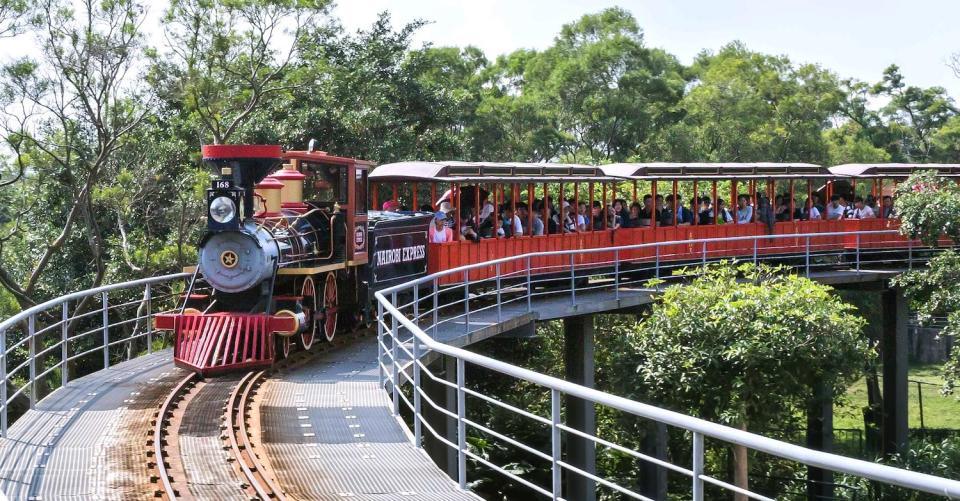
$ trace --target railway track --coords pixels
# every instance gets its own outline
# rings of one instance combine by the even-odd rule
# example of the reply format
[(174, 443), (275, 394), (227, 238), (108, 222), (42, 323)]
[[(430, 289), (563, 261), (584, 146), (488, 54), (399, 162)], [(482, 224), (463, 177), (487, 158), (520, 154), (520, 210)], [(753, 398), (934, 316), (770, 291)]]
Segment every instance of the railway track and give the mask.
[[(286, 369), (307, 363), (317, 354), (347, 345), (362, 337), (374, 333), (374, 329), (362, 329), (355, 332), (340, 335), (332, 343), (318, 344), (309, 351), (301, 351), (278, 363), (272, 369), (247, 372), (239, 377), (232, 375), (203, 379), (193, 373), (185, 377), (170, 391), (157, 411), (152, 433), (147, 445), (148, 466), (154, 471), (152, 493), (155, 498), (170, 500), (188, 500), (209, 497), (285, 501), (285, 494), (270, 471), (269, 466), (259, 455), (254, 437), (260, 426), (256, 398), (257, 389), (277, 370)], [(202, 413), (212, 405), (223, 411), (216, 423), (206, 423), (219, 429), (220, 450), (227, 453), (222, 469), (211, 476), (221, 476), (221, 485), (206, 487), (220, 490), (216, 493), (206, 492), (202, 494), (193, 492), (189, 484), (188, 469), (182, 449), (182, 438), (189, 438), (182, 428), (199, 420), (211, 421), (212, 415)], [(223, 478), (227, 469), (231, 479)], [(216, 458), (203, 458), (207, 462)]]

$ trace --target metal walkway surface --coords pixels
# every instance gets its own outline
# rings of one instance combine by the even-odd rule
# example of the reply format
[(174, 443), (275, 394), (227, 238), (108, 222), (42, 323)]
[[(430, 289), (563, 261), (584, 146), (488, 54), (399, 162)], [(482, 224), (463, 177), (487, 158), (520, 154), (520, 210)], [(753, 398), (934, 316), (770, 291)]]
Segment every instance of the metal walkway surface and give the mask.
[(363, 338), (344, 348), (323, 353), (310, 363), (278, 374), (261, 387), (262, 399), (260, 406), (260, 444), (276, 478), (288, 496), (295, 499), (420, 500), (479, 500), (473, 493), (463, 491), (432, 462), (425, 452), (414, 447), (404, 425), (391, 414), (391, 400), (378, 384), (376, 338)]
[(73, 381), (45, 398), (11, 427), (7, 438), (0, 440), (0, 490), (12, 500), (91, 499), (143, 499), (154, 497), (150, 485), (150, 471), (147, 466), (146, 445), (153, 415), (164, 396), (185, 373), (173, 366), (171, 352), (167, 350), (131, 360)]

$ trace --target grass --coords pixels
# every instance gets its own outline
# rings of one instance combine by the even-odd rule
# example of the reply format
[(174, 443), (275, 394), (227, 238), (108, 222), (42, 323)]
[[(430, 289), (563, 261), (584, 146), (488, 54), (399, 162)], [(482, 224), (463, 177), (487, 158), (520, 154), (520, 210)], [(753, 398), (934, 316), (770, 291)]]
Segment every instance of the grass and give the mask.
[[(924, 365), (911, 365), (908, 374), (908, 426), (912, 428), (921, 428), (919, 396), (917, 381), (930, 384), (922, 384), (922, 393), (924, 425), (927, 428), (945, 428), (960, 429), (960, 402), (956, 395), (943, 396), (939, 392), (944, 380), (940, 375), (941, 364), (928, 364)], [(834, 405), (834, 427), (840, 429), (844, 428), (863, 429), (862, 409), (867, 406), (867, 388), (865, 379), (861, 379), (849, 387), (846, 395), (847, 399), (844, 406)]]

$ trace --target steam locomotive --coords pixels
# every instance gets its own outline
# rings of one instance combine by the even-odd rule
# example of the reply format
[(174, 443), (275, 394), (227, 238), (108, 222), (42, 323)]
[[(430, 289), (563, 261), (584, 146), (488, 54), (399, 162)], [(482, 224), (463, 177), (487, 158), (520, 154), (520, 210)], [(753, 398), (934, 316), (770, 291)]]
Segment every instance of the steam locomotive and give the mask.
[[(372, 163), (313, 150), (312, 145), (307, 151), (283, 151), (279, 145), (206, 145), (202, 149), (203, 160), (216, 176), (206, 194), (208, 227), (199, 245), (199, 258), (178, 312), (156, 317), (155, 328), (174, 332), (174, 360), (177, 365), (206, 375), (233, 370), (264, 367), (289, 354), (295, 345), (307, 350), (321, 337), (330, 342), (339, 330), (371, 324), (372, 293), (427, 271), (426, 248), (430, 213), (368, 211), (368, 176)], [(403, 259), (370, 259), (369, 242), (383, 249), (410, 248)]]

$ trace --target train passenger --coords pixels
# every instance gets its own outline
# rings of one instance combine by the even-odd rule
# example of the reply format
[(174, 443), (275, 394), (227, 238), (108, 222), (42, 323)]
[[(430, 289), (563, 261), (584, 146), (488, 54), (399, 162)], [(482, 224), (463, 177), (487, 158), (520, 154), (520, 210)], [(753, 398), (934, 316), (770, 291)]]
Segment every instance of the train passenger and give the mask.
[(813, 205), (818, 211), (821, 215), (825, 213), (826, 208), (821, 201), (819, 194), (813, 193), (812, 195)]
[(775, 206), (774, 213), (775, 221), (780, 222), (790, 221), (788, 197), (783, 195), (777, 195), (775, 198)]
[(897, 217), (893, 206), (893, 200), (891, 196), (887, 195), (882, 197), (882, 204), (880, 212), (882, 218), (890, 218)]
[(619, 217), (620, 217), (621, 223), (629, 217), (629, 213), (627, 205), (626, 200), (622, 199), (615, 199), (613, 205), (614, 210)]
[(815, 200), (808, 198), (805, 202), (804, 207), (801, 211), (801, 220), (813, 221), (821, 219), (821, 213), (815, 204)]
[(702, 196), (699, 201), (698, 210), (698, 224), (702, 225), (709, 224), (713, 224), (714, 220), (714, 216), (711, 198), (707, 196)]
[(521, 219), (514, 213), (512, 205), (505, 205), (501, 213), (501, 222), (497, 234), (506, 238), (517, 236), (522, 236), (524, 235)]
[(445, 213), (439, 211), (434, 214), (433, 224), (430, 225), (428, 235), (431, 243), (443, 243), (452, 242), (453, 240), (452, 230), (445, 225), (445, 223), (447, 216)]
[(522, 230), (524, 235), (531, 235), (530, 223), (529, 218), (529, 212), (526, 203), (521, 202), (516, 205), (516, 212), (521, 222)]
[(826, 209), (826, 220), (843, 220), (847, 210), (846, 206), (842, 204), (843, 196), (835, 194), (831, 198), (831, 200)]
[(852, 219), (870, 219), (875, 218), (875, 214), (871, 208), (867, 205), (862, 197), (858, 196), (854, 198), (854, 208), (851, 212), (850, 217)]
[(570, 203), (564, 200), (561, 205), (561, 208), (558, 215), (554, 217), (554, 220), (563, 233), (577, 233), (577, 223)]
[(386, 200), (382, 205), (382, 210), (385, 212), (396, 212), (400, 210), (400, 205), (398, 201), (394, 200)]
[[(749, 196), (742, 194), (737, 197), (737, 203), (738, 207), (737, 212), (737, 224), (744, 224), (753, 222), (754, 212), (753, 207), (749, 203)], [(765, 196), (760, 198), (766, 200)]]
[(471, 240), (469, 241), (479, 242), (480, 238), (479, 234), (477, 230), (475, 218), (473, 216), (472, 210), (468, 208), (464, 208), (460, 214), (461, 221), (460, 222), (460, 240)]
[[(693, 215), (692, 211), (685, 207), (684, 207), (682, 199), (683, 198), (677, 197), (676, 202), (676, 225), (690, 225), (693, 221)], [(669, 225), (673, 225), (673, 218), (674, 196), (673, 194), (666, 196), (666, 204), (669, 209), (671, 217)]]
[(577, 219), (578, 231), (584, 232), (589, 230), (587, 222), (588, 214), (587, 202), (580, 201), (578, 205), (577, 215)]
[(601, 202), (595, 200), (592, 205), (591, 219), (592, 229), (595, 230), (600, 230), (604, 229), (603, 210)]
[(629, 214), (626, 220), (623, 221), (622, 228), (636, 228), (641, 227), (641, 205), (637, 202), (633, 202), (630, 207)]
[(719, 224), (725, 224), (734, 222), (734, 218), (730, 211), (726, 206), (725, 200), (719, 197), (717, 201), (717, 206), (719, 213)]
[(622, 224), (622, 220), (620, 216), (616, 211), (613, 206), (607, 206), (607, 229), (616, 229), (620, 228)]
[(652, 195), (648, 194), (643, 197), (643, 204), (641, 209), (640, 209), (638, 222), (640, 226), (650, 226), (652, 218), (655, 217), (655, 212), (654, 201)]

